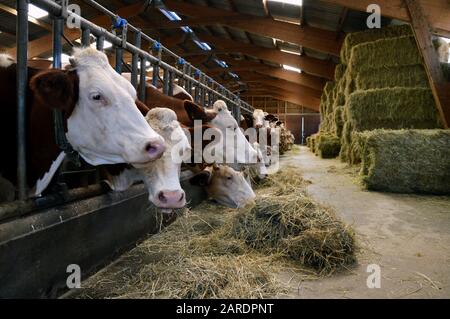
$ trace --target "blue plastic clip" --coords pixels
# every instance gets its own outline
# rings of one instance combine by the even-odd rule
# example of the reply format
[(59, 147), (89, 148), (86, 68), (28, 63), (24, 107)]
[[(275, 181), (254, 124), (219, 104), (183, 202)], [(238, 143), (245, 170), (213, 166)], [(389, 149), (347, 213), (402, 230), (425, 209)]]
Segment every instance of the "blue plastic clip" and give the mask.
[(184, 65), (186, 61), (182, 58), (180, 57), (178, 60), (178, 64), (182, 66), (183, 65)]
[(153, 50), (158, 51), (161, 49), (161, 44), (159, 42), (155, 42), (153, 45)]
[(113, 24), (113, 28), (116, 29), (123, 29), (127, 24), (127, 20), (122, 18), (119, 16), (118, 15)]

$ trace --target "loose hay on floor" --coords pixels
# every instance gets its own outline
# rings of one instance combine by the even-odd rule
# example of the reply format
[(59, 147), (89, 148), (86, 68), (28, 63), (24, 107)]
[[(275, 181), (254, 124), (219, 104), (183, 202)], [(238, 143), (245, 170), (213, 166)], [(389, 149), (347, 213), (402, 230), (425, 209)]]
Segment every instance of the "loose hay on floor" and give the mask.
[(355, 245), (352, 231), (334, 216), (331, 210), (312, 201), (305, 192), (307, 183), (295, 169), (284, 169), (263, 182), (257, 190), (258, 198), (256, 204), (238, 211), (220, 208), (211, 202), (207, 202), (181, 216), (170, 226), (140, 244), (134, 249), (120, 258), (118, 262), (82, 283), (84, 288), (74, 297), (83, 298), (265, 298), (282, 296), (288, 292), (277, 278), (282, 271), (294, 269), (299, 275), (313, 279), (321, 275), (328, 275), (355, 263)]

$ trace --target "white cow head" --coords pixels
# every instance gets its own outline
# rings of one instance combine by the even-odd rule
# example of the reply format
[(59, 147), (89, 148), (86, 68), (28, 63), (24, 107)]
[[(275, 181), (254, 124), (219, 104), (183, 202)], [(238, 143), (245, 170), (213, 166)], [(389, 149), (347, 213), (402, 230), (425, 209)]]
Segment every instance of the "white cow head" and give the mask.
[(239, 208), (244, 206), (255, 199), (257, 197), (248, 183), (242, 172), (238, 172), (227, 166), (223, 165), (213, 165), (206, 168), (201, 172), (196, 175), (190, 180), (191, 184), (201, 186), (205, 188), (209, 196), (219, 203), (228, 207)]
[(163, 139), (149, 126), (135, 104), (136, 92), (132, 85), (117, 73), (109, 64), (105, 54), (92, 48), (75, 49), (71, 62), (72, 70), (48, 70), (38, 74), (31, 81), (31, 86), (36, 98), (48, 107), (62, 110), (67, 118), (67, 139), (76, 151), (91, 165), (126, 163), (138, 165), (153, 161), (161, 156), (165, 148)]
[(267, 113), (260, 109), (255, 109), (253, 113), (253, 127), (257, 129), (262, 128), (266, 126), (265, 119), (265, 115), (266, 117)]
[(155, 108), (148, 112), (146, 119), (150, 125), (163, 137), (166, 144), (166, 150), (161, 158), (153, 162), (139, 168), (135, 168), (127, 169), (119, 175), (111, 177), (111, 179), (108, 183), (113, 190), (120, 191), (126, 190), (134, 183), (138, 181), (144, 181), (149, 194), (149, 199), (155, 206), (165, 209), (171, 209), (184, 207), (186, 203), (185, 193), (181, 187), (179, 179), (180, 175), (181, 161), (173, 158), (173, 150), (176, 146), (177, 151), (189, 153), (191, 147), (187, 138), (177, 119), (176, 115), (172, 110), (165, 108)]
[(237, 122), (228, 109), (226, 103), (221, 100), (217, 100), (213, 106), (213, 112), (217, 114), (211, 121), (210, 123), (221, 131), (224, 138), (223, 146), (225, 155), (224, 161), (228, 163), (253, 164), (257, 162), (257, 153), (256, 151), (247, 140)]

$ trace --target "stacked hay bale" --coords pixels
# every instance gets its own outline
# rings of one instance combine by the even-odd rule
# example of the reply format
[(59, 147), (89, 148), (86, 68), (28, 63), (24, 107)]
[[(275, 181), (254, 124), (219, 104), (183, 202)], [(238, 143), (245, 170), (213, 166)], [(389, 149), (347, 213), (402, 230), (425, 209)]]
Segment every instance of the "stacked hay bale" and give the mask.
[[(341, 52), (341, 65), (336, 66), (335, 82), (327, 83), (321, 101), (322, 125), (319, 133), (318, 144), (314, 149), (315, 154), (320, 153), (320, 144), (326, 141), (322, 136), (334, 136), (340, 138), (340, 159), (351, 164), (359, 164), (362, 158), (364, 162), (361, 174), (366, 185), (373, 189), (395, 191), (388, 183), (387, 179), (381, 184), (379, 177), (374, 182), (375, 174), (367, 174), (368, 166), (372, 167), (369, 171), (379, 172), (393, 164), (394, 157), (384, 157), (385, 163), (372, 159), (374, 152), (366, 152), (368, 145), (375, 137), (368, 139), (360, 132), (370, 132), (377, 129), (389, 129), (378, 141), (377, 154), (384, 154), (381, 149), (390, 147), (390, 141), (385, 137), (395, 130), (410, 129), (440, 129), (442, 125), (428, 81), (427, 75), (410, 25), (401, 25), (350, 34), (346, 37)], [(415, 176), (411, 165), (404, 168), (403, 174), (392, 173), (385, 171), (385, 175), (395, 175), (400, 179), (397, 184), (407, 183), (408, 176)], [(421, 141), (433, 138), (429, 134), (425, 134), (417, 139)], [(401, 155), (403, 146), (398, 144), (396, 149)], [(428, 192), (426, 187), (416, 187), (424, 192)], [(399, 189), (407, 191), (408, 186)], [(399, 138), (395, 140), (400, 143), (401, 138), (395, 135)], [(443, 64), (444, 74), (447, 67)], [(419, 136), (412, 133), (407, 136)], [(369, 157), (373, 161), (368, 164)], [(397, 159), (398, 163), (406, 163)], [(432, 165), (430, 160), (427, 165)]]
[(403, 193), (450, 194), (450, 138), (450, 130), (374, 130), (357, 133), (355, 137), (361, 152), (362, 161), (360, 174), (365, 184), (369, 189)]

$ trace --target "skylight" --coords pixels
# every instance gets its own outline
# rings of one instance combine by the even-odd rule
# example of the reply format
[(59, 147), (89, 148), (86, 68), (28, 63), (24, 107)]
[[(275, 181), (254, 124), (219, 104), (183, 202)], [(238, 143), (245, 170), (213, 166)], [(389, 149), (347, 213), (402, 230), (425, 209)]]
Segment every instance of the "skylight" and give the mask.
[(36, 6), (32, 4), (28, 4), (28, 15), (36, 19), (39, 19), (44, 17), (48, 15), (48, 12), (44, 10), (43, 10)]
[(228, 66), (226, 62), (218, 59), (214, 59), (214, 60), (217, 64), (223, 68), (228, 68)]
[(303, 2), (303, 0), (267, 0), (269, 1), (276, 2), (280, 3), (293, 5), (298, 6), (302, 6)]
[(181, 21), (181, 19), (177, 13), (172, 11), (169, 11), (161, 8), (159, 9), (169, 20), (174, 21)]
[(283, 65), (283, 69), (290, 71), (297, 72), (297, 73), (301, 73), (302, 72), (301, 69), (287, 65)]
[(301, 55), (301, 53), (297, 51), (289, 50), (285, 49), (281, 49), (281, 51), (287, 53), (297, 55)]
[(211, 47), (206, 42), (202, 42), (197, 40), (194, 40), (194, 41), (202, 50), (209, 51), (211, 50)]

